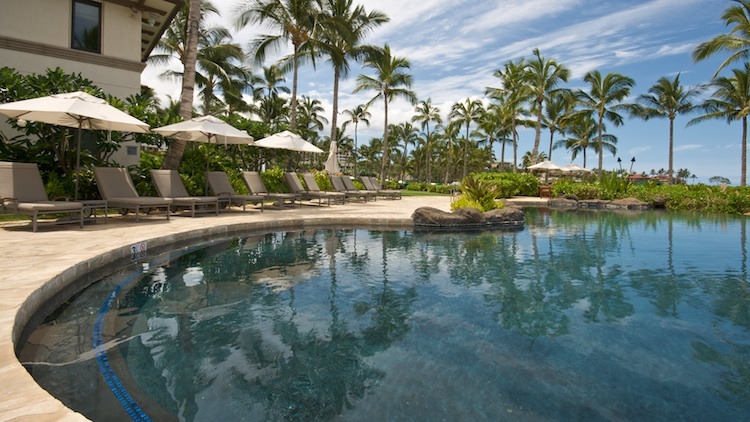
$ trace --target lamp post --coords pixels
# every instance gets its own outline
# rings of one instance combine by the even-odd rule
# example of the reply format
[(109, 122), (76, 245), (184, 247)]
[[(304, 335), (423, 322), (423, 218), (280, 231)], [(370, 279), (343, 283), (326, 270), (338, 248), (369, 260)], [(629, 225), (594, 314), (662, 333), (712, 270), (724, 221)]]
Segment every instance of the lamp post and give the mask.
[(632, 174), (632, 171), (634, 164), (636, 161), (635, 157), (634, 156), (631, 160), (631, 164), (629, 174)]
[(621, 166), (622, 161), (620, 157), (618, 157), (617, 160), (620, 170), (621, 175), (622, 173), (622, 164)]

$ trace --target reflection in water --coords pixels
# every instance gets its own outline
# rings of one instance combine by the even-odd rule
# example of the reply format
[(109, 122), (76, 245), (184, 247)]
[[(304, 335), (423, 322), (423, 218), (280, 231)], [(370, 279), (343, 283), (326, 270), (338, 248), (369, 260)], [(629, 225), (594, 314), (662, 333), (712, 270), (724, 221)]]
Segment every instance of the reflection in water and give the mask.
[[(727, 217), (649, 213), (558, 212), (527, 209), (527, 228), (521, 232), (423, 233), (346, 230), (293, 231), (237, 238), (152, 259), (151, 268), (117, 297), (117, 307), (108, 314), (104, 340), (111, 365), (139, 405), (155, 420), (329, 420), (342, 416), (348, 420), (632, 419), (740, 420), (750, 412), (750, 339), (750, 297), (747, 274), (746, 220)], [(92, 312), (119, 281), (138, 269), (134, 266), (90, 287), (71, 304), (55, 312), (31, 337), (19, 356), (39, 382), (68, 405), (95, 420), (127, 420), (98, 372), (90, 348)], [(82, 384), (70, 389), (71, 378)]]

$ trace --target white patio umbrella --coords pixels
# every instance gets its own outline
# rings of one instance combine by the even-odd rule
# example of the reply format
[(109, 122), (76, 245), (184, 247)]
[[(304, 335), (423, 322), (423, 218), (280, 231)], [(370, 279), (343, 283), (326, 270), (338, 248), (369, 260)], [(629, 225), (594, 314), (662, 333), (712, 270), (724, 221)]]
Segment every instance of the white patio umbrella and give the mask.
[(269, 136), (259, 140), (255, 141), (255, 145), (266, 148), (284, 149), (294, 151), (304, 152), (323, 153), (324, 151), (304, 139), (300, 136), (289, 131), (284, 131)]
[(0, 105), (0, 113), (12, 118), (78, 128), (76, 148), (77, 152), (76, 161), (75, 192), (73, 199), (78, 200), (78, 185), (80, 161), (80, 144), (83, 129), (133, 132), (140, 133), (146, 133), (149, 129), (149, 125), (108, 104), (106, 101), (83, 92), (78, 91), (1, 104)]
[[(245, 131), (240, 130), (232, 126), (228, 123), (213, 116), (202, 116), (181, 122), (153, 129), (153, 131), (167, 137), (190, 141), (219, 144), (253, 145), (254, 138)], [(209, 171), (209, 160), (207, 156), (206, 171)]]
[(332, 140), (329, 150), (329, 154), (327, 160), (325, 164), (325, 169), (331, 174), (335, 174), (340, 172), (340, 167), (338, 162), (337, 153), (337, 142)]
[(536, 164), (526, 167), (530, 170), (544, 170), (548, 171), (553, 170), (561, 170), (561, 167), (560, 167), (554, 163), (548, 160), (546, 160)]
[(240, 130), (232, 126), (226, 122), (213, 116), (200, 116), (189, 120), (153, 129), (153, 131), (167, 137), (183, 140), (227, 145), (230, 144), (253, 145), (254, 138), (245, 131)]
[(561, 170), (561, 167), (552, 162), (548, 160), (545, 160), (540, 163), (535, 164), (528, 167), (526, 167), (530, 170), (544, 170), (545, 174), (545, 183), (548, 178), (549, 171), (554, 170)]
[(579, 166), (576, 164), (571, 163), (561, 167), (561, 171), (566, 172), (592, 172), (592, 171), (583, 167)]

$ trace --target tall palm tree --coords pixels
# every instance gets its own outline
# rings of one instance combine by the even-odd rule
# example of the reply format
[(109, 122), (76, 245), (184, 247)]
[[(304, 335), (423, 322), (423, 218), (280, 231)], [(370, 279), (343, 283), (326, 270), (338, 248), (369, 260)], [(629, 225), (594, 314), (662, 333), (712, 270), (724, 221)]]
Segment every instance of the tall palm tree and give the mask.
[(543, 117), (543, 106), (546, 100), (554, 89), (562, 82), (567, 82), (569, 75), (569, 70), (564, 66), (558, 63), (553, 59), (547, 59), (541, 55), (539, 49), (533, 49), (533, 58), (527, 60), (523, 78), (524, 82), (529, 86), (532, 94), (532, 108), (536, 113), (535, 139), (531, 157), (538, 157), (541, 136), (541, 132)]
[[(186, 24), (185, 51), (184, 58), (182, 62), (184, 67), (182, 82), (180, 106), (180, 116), (185, 120), (192, 118), (194, 92), (195, 88), (196, 67), (202, 0), (190, 0), (188, 4), (188, 10)], [(168, 149), (162, 164), (162, 168), (167, 169), (177, 169), (183, 156), (187, 141), (175, 139), (170, 142)]]
[(388, 108), (389, 102), (399, 97), (407, 100), (413, 104), (416, 102), (416, 94), (410, 90), (413, 80), (412, 75), (406, 72), (411, 66), (407, 59), (391, 55), (390, 45), (386, 44), (383, 48), (376, 49), (368, 54), (364, 62), (364, 66), (375, 71), (375, 76), (359, 75), (354, 93), (364, 90), (372, 90), (378, 93), (368, 102), (368, 106), (377, 100), (382, 99), (384, 103), (384, 119), (383, 152), (381, 167), (380, 184), (384, 183), (386, 167), (388, 160)]
[(468, 173), (468, 147), (470, 140), (469, 136), (471, 123), (478, 121), (482, 114), (483, 108), (481, 101), (474, 99), (467, 98), (464, 103), (458, 103), (454, 104), (448, 117), (453, 122), (459, 127), (465, 127), (466, 135), (464, 139), (463, 158), (463, 168), (462, 179), (466, 177)]
[(402, 142), (404, 147), (402, 156), (401, 171), (399, 177), (400, 181), (404, 179), (406, 166), (406, 160), (408, 156), (407, 150), (409, 145), (416, 145), (419, 140), (419, 134), (417, 129), (408, 122), (404, 122), (400, 124), (392, 127), (394, 131), (393, 136), (397, 143)]
[(248, 4), (240, 4), (234, 12), (237, 16), (235, 26), (239, 29), (255, 24), (266, 25), (273, 33), (261, 35), (252, 44), (253, 55), (257, 63), (263, 63), (267, 53), (278, 50), (287, 42), (292, 43), (292, 55), (282, 59), (283, 67), (290, 66), (293, 73), (292, 92), (290, 110), (290, 126), (292, 130), (297, 130), (297, 104), (298, 70), (302, 59), (312, 51), (312, 34), (317, 23), (319, 11), (316, 6), (315, 0), (250, 0)]
[[(565, 139), (555, 142), (554, 148), (565, 148), (571, 152), (571, 159), (575, 160), (580, 153), (583, 158), (583, 167), (587, 166), (587, 156), (586, 151), (591, 148), (598, 152), (600, 146), (609, 152), (616, 155), (616, 148), (617, 138), (613, 135), (602, 133), (602, 142), (597, 142), (599, 129), (597, 120), (593, 117), (593, 113), (587, 112), (573, 114), (570, 120), (567, 132), (569, 136)], [(606, 126), (601, 129), (606, 132)]]
[(747, 166), (747, 119), (750, 112), (750, 63), (746, 63), (742, 69), (732, 69), (733, 77), (721, 77), (714, 79), (709, 86), (715, 90), (711, 99), (706, 100), (700, 107), (705, 111), (704, 115), (691, 120), (687, 125), (692, 125), (704, 121), (714, 119), (723, 119), (730, 123), (738, 120), (742, 122), (741, 157), (741, 186), (746, 186)]
[(496, 70), (492, 75), (502, 80), (503, 88), (487, 88), (485, 93), (493, 99), (506, 105), (501, 109), (510, 116), (512, 130), (511, 135), (513, 139), (514, 158), (513, 163), (513, 172), (517, 172), (518, 166), (517, 160), (518, 154), (518, 140), (516, 128), (518, 124), (518, 117), (526, 114), (523, 104), (530, 98), (532, 93), (529, 88), (524, 82), (524, 71), (526, 64), (524, 59), (518, 59), (520, 60), (507, 62), (502, 69)]
[(367, 34), (377, 27), (389, 21), (388, 17), (380, 11), (367, 12), (362, 5), (353, 6), (353, 0), (319, 0), (321, 4), (321, 29), (319, 39), (319, 48), (332, 66), (334, 71), (333, 102), (331, 124), (331, 139), (336, 139), (338, 112), (339, 80), (348, 76), (350, 69), (350, 60), (357, 60), (363, 57), (364, 53), (369, 47), (361, 44)]
[(298, 131), (302, 137), (309, 140), (317, 137), (317, 132), (323, 130), (325, 124), (328, 124), (328, 119), (321, 115), (326, 111), (322, 106), (321, 101), (308, 96), (302, 95), (298, 105)]
[(349, 117), (342, 123), (342, 131), (344, 131), (349, 123), (354, 123), (354, 147), (353, 151), (354, 159), (354, 174), (357, 178), (358, 142), (358, 126), (359, 122), (364, 122), (369, 128), (370, 124), (369, 118), (372, 117), (365, 105), (359, 105), (352, 109), (347, 109), (342, 113)]
[(558, 90), (551, 92), (546, 101), (546, 105), (543, 117), (543, 125), (548, 129), (550, 133), (549, 151), (547, 160), (552, 160), (552, 156), (554, 137), (556, 132), (564, 135), (566, 129), (571, 115), (576, 104), (575, 99), (568, 90)]
[(701, 43), (694, 48), (692, 55), (694, 61), (701, 61), (710, 57), (717, 53), (725, 51), (732, 52), (728, 58), (720, 65), (713, 76), (715, 78), (724, 68), (733, 63), (747, 61), (750, 57), (750, 0), (732, 0), (738, 4), (728, 7), (723, 13), (722, 18), (726, 26), (735, 25), (728, 34), (721, 34), (706, 42)]
[(665, 118), (669, 119), (669, 134), (668, 173), (671, 184), (673, 176), (674, 121), (678, 114), (687, 114), (694, 110), (695, 105), (690, 101), (702, 91), (697, 88), (686, 89), (680, 83), (680, 73), (671, 80), (665, 77), (660, 78), (655, 85), (649, 88), (648, 94), (640, 95), (637, 100), (641, 106), (635, 108), (636, 114), (646, 120), (653, 118)]
[(609, 73), (603, 77), (599, 71), (595, 70), (587, 73), (583, 80), (590, 85), (589, 93), (579, 89), (577, 96), (581, 110), (594, 113), (597, 119), (598, 128), (597, 147), (599, 154), (598, 172), (600, 178), (603, 170), (603, 154), (604, 150), (603, 143), (604, 119), (608, 120), (616, 126), (623, 124), (623, 118), (617, 111), (624, 110), (632, 110), (633, 106), (622, 102), (630, 93), (631, 88), (636, 84), (632, 78), (615, 73)]
[(422, 130), (426, 130), (425, 143), (425, 171), (426, 179), (429, 183), (431, 180), (430, 163), (431, 154), (430, 153), (431, 149), (430, 122), (433, 121), (439, 124), (443, 123), (440, 115), (440, 111), (438, 107), (432, 105), (431, 98), (427, 99), (419, 102), (416, 107), (416, 114), (412, 117), (411, 121), (415, 123), (420, 123)]
[(492, 168), (494, 157), (493, 150), (494, 142), (497, 141), (503, 129), (502, 126), (502, 122), (499, 115), (499, 104), (490, 104), (485, 110), (484, 108), (478, 121), (478, 129), (481, 133), (481, 136), (488, 142), (489, 158), (490, 162), (488, 168)]

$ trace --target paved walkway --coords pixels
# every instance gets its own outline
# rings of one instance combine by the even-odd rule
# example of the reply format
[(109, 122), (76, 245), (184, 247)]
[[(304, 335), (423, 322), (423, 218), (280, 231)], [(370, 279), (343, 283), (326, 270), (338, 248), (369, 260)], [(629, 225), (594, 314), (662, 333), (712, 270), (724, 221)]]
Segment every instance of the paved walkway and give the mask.
[(39, 386), (16, 358), (14, 344), (22, 330), (40, 307), (72, 281), (107, 262), (129, 258), (131, 245), (146, 241), (149, 248), (180, 242), (193, 237), (228, 235), (258, 228), (277, 229), (292, 226), (340, 225), (345, 224), (411, 227), (411, 213), (418, 207), (429, 206), (450, 211), (450, 198), (442, 196), (421, 196), (392, 201), (388, 200), (323, 207), (305, 205), (294, 209), (267, 209), (264, 213), (254, 210), (243, 213), (239, 208), (218, 216), (207, 215), (194, 218), (174, 217), (168, 222), (162, 215), (150, 216), (136, 224), (132, 216), (110, 217), (108, 223), (87, 224), (84, 228), (57, 226), (41, 227), (38, 233), (32, 233), (27, 222), (6, 224), (0, 227), (0, 314), (0, 420), (61, 421), (86, 420), (83, 416), (68, 409)]

